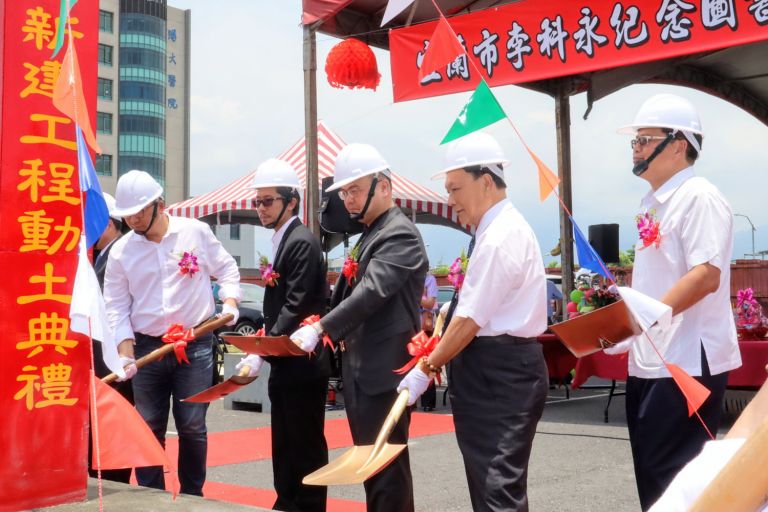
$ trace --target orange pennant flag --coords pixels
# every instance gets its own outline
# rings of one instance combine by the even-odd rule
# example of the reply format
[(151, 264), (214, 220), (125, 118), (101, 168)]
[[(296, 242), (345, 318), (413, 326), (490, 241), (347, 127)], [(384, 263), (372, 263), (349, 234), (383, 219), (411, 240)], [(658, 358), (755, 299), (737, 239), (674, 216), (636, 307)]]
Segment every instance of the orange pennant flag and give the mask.
[[(92, 466), (103, 470), (152, 466), (164, 466), (173, 472), (175, 470), (162, 447), (146, 423), (133, 406), (114, 389), (99, 379), (92, 376), (92, 381), (96, 388), (96, 401), (91, 403), (91, 417), (93, 445)], [(171, 483), (175, 494), (175, 481)]]
[(676, 365), (669, 363), (665, 363), (668, 370), (672, 376), (675, 382), (687, 400), (689, 418), (695, 413), (707, 399), (711, 393), (706, 387), (691, 376), (684, 370)]
[(552, 193), (561, 181), (537, 156), (526, 145), (526, 148), (532, 158), (535, 162), (537, 166), (539, 178), (540, 201), (544, 202), (548, 196)]
[(431, 37), (420, 67), (418, 77), (420, 81), (433, 72), (451, 63), (458, 57), (465, 54), (465, 50), (445, 18), (441, 16)]
[(92, 130), (88, 113), (77, 56), (73, 41), (71, 41), (63, 60), (60, 73), (53, 90), (53, 103), (56, 108), (75, 122), (82, 130), (88, 145), (99, 154), (103, 153)]

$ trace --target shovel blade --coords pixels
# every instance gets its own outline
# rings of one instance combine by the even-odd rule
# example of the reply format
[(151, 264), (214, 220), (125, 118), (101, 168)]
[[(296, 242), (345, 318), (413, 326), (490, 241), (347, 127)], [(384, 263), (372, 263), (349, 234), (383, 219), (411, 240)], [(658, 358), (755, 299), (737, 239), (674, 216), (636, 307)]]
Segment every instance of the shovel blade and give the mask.
[(371, 456), (375, 445), (355, 446), (345, 452), (327, 465), (306, 476), (303, 480), (304, 485), (314, 485), (323, 486), (357, 484), (362, 483), (383, 469), (406, 448), (406, 444), (384, 444), (381, 450), (371, 458)]
[(183, 402), (202, 403), (208, 403), (225, 396), (254, 381), (257, 377), (248, 377), (234, 376), (229, 379), (221, 383), (211, 387), (183, 400)]

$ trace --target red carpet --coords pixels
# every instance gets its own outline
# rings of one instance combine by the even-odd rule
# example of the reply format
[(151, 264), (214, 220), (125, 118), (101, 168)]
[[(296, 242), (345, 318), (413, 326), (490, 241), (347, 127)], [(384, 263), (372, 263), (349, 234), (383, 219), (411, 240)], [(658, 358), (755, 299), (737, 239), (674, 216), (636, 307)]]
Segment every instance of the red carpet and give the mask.
[[(252, 462), (271, 458), (270, 427), (209, 433), (208, 456), (208, 467)], [(204, 493), (207, 498), (270, 509), (276, 496), (273, 490), (262, 489), (219, 482), (207, 481), (204, 488)], [(413, 438), (454, 432), (453, 417), (448, 415), (413, 413), (411, 417), (410, 437)], [(347, 419), (335, 419), (326, 421), (325, 434), (329, 449), (334, 449), (353, 446)], [(333, 499), (328, 498), (328, 512), (364, 512), (365, 504), (361, 502)], [(171, 460), (176, 462), (178, 454), (178, 438), (172, 437), (167, 440), (166, 449)]]

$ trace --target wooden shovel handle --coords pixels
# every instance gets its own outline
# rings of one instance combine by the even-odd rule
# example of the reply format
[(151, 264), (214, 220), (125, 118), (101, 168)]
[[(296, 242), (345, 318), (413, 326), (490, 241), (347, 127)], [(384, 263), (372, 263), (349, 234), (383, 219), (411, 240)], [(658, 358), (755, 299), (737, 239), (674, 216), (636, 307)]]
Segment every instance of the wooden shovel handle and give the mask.
[[(219, 317), (215, 317), (207, 320), (196, 326), (193, 330), (194, 337), (196, 338), (209, 333), (225, 325), (234, 318), (232, 314), (226, 314)], [(136, 362), (137, 369), (142, 367), (163, 357), (173, 351), (174, 347), (173, 343), (168, 343), (154, 350), (148, 354), (138, 359)], [(115, 374), (111, 373), (100, 380), (106, 383), (112, 383), (119, 377)]]

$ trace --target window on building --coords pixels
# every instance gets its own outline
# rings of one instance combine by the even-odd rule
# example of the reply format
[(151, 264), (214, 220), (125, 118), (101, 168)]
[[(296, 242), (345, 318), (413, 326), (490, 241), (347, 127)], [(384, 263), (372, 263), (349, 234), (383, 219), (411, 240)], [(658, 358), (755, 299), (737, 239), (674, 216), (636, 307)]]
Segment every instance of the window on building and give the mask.
[(241, 256), (235, 255), (233, 255), (233, 257), (238, 267), (240, 267), (241, 263)]
[(97, 153), (96, 159), (95, 170), (98, 175), (107, 176), (112, 176), (112, 155), (104, 154), (98, 155)]
[(113, 65), (113, 48), (111, 45), (99, 44), (98, 47), (99, 54), (98, 55), (98, 63), (111, 66)]
[(240, 240), (240, 224), (230, 224), (230, 240)]
[(102, 32), (113, 33), (113, 21), (114, 17), (113, 13), (108, 11), (100, 10), (99, 13), (99, 30)]
[(113, 80), (99, 77), (98, 80), (98, 97), (101, 99), (112, 100), (113, 96), (112, 95)]
[(110, 113), (101, 112), (97, 112), (97, 133), (112, 134), (112, 125), (113, 115)]

